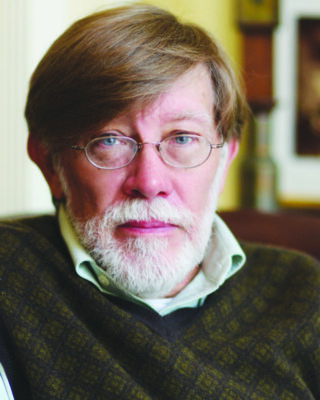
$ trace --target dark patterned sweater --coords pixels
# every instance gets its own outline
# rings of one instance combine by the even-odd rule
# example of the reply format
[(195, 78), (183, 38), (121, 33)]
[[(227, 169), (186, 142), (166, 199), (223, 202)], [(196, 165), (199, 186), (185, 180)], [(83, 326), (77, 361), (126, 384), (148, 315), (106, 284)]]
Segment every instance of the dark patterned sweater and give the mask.
[(25, 399), (93, 399), (162, 399), (166, 400), (243, 399), (320, 399), (320, 266), (315, 260), (301, 254), (278, 249), (244, 245), (248, 260), (243, 269), (227, 281), (219, 290), (208, 297), (204, 305), (197, 309), (183, 309), (161, 318), (156, 312), (101, 293), (91, 284), (77, 276), (54, 217), (47, 216), (16, 222), (2, 222), (0, 229), (0, 331), (1, 335), (0, 356), (12, 386), (16, 400)]

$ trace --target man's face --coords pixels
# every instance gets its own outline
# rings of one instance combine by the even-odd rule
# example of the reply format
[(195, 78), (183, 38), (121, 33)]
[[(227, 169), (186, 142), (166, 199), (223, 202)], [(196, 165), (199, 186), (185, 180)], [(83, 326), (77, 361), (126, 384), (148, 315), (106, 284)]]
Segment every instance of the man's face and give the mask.
[[(140, 220), (139, 215), (120, 222), (114, 226), (108, 235), (120, 246), (126, 246), (128, 252), (133, 251), (128, 244), (136, 241), (140, 243), (161, 243), (152, 249), (168, 260), (174, 260), (185, 248), (186, 239), (191, 243), (196, 240), (201, 224), (212, 223), (214, 204), (207, 204), (214, 201), (212, 193), (217, 194), (223, 183), (222, 172), (217, 186), (213, 189), (213, 184), (221, 157), (221, 149), (213, 150), (208, 160), (201, 166), (189, 169), (172, 167), (164, 163), (154, 145), (146, 144), (127, 167), (113, 170), (103, 170), (91, 165), (83, 152), (67, 149), (63, 152), (61, 161), (65, 183), (62, 188), (69, 188), (65, 192), (68, 212), (74, 221), (81, 224), (95, 217), (101, 220), (106, 212), (125, 201), (131, 203), (134, 199), (147, 208), (155, 202), (159, 201), (173, 207), (176, 211), (183, 210), (190, 214), (191, 220), (185, 225), (178, 220), (166, 221), (160, 214), (144, 215)], [(216, 131), (213, 118), (214, 106), (214, 98), (212, 84), (208, 71), (204, 66), (199, 65), (183, 75), (162, 95), (153, 104), (138, 112), (132, 112), (114, 119), (104, 127), (103, 131), (114, 130), (139, 142), (159, 142), (168, 136), (181, 132), (196, 133), (205, 137), (212, 143), (220, 143), (221, 139)], [(128, 255), (128, 260), (139, 257), (134, 252)], [(78, 229), (79, 236), (83, 234), (83, 226)], [(185, 275), (191, 272), (195, 265), (185, 271)], [(210, 237), (204, 239), (206, 245)]]

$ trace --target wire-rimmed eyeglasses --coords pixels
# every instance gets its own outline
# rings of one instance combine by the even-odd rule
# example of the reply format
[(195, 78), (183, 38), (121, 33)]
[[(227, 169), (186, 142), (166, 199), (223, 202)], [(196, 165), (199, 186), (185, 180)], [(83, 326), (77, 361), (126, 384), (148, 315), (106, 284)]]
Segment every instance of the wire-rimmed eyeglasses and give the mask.
[(148, 144), (154, 145), (165, 163), (171, 166), (179, 168), (193, 168), (201, 165), (207, 161), (213, 149), (223, 148), (224, 143), (214, 144), (210, 143), (207, 138), (196, 134), (183, 132), (169, 136), (156, 143), (150, 142), (144, 142), (140, 143), (130, 137), (123, 136), (112, 131), (103, 133), (102, 135), (91, 140), (84, 146), (70, 146), (75, 150), (83, 150), (89, 162), (93, 165), (101, 169), (117, 169), (122, 168), (130, 164), (143, 146)]

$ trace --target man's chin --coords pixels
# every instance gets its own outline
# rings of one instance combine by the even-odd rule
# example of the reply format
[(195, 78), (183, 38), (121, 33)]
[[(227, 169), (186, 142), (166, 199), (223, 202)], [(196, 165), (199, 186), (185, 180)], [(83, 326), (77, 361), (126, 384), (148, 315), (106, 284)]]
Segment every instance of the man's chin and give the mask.
[(95, 247), (92, 251), (91, 254), (98, 264), (114, 282), (136, 296), (143, 298), (157, 298), (166, 296), (177, 284), (181, 282), (194, 266), (194, 255), (189, 246), (185, 245), (171, 248), (170, 243), (167, 239), (149, 239), (140, 238), (123, 241), (120, 246), (117, 242), (109, 243), (109, 247), (99, 248)]

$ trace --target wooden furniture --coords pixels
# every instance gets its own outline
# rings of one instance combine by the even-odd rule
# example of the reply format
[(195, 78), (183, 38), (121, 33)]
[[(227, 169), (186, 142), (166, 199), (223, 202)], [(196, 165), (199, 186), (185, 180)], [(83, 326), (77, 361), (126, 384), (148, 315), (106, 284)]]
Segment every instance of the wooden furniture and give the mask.
[(228, 225), (238, 239), (258, 243), (269, 244), (288, 248), (303, 251), (315, 257), (320, 260), (320, 216), (316, 216), (307, 214), (289, 213), (284, 211), (276, 213), (266, 213), (248, 209), (243, 210), (227, 211), (218, 213)]

